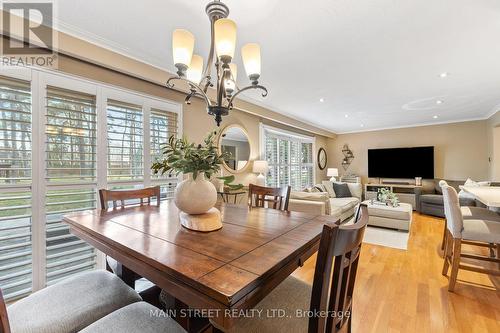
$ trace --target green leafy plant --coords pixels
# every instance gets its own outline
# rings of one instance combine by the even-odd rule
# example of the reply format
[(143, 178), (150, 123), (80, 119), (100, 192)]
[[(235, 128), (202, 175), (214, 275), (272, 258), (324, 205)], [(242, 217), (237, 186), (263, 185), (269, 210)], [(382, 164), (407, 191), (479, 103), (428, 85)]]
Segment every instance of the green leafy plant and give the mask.
[(396, 194), (391, 191), (390, 189), (386, 188), (380, 188), (378, 191), (377, 197), (379, 201), (383, 202), (388, 203), (395, 207), (399, 206), (399, 199)]
[(231, 176), (217, 177), (218, 179), (223, 180), (224, 184), (224, 187), (229, 189), (230, 190), (234, 191), (242, 189), (244, 187), (243, 184), (230, 184), (235, 180), (235, 176), (233, 175), (229, 175)]
[(192, 173), (195, 181), (200, 173), (204, 174), (206, 178), (210, 178), (215, 173), (219, 172), (223, 160), (229, 158), (230, 154), (224, 153), (220, 154), (215, 143), (217, 132), (216, 131), (208, 133), (202, 144), (189, 143), (185, 137), (181, 139), (177, 139), (172, 135), (166, 144), (162, 147), (164, 159), (153, 163), (152, 168), (155, 174), (175, 173), (177, 175), (181, 173)]

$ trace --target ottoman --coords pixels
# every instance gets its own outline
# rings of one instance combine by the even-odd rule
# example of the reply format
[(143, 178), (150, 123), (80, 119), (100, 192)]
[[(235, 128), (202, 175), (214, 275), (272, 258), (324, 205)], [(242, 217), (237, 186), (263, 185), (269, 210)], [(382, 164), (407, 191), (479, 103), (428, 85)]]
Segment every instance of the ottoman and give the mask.
[(368, 224), (370, 225), (389, 228), (408, 231), (410, 228), (412, 217), (412, 212), (413, 210), (411, 204), (402, 203), (397, 207), (388, 206), (375, 204), (371, 204), (371, 200), (367, 200), (362, 202), (368, 206), (369, 220)]

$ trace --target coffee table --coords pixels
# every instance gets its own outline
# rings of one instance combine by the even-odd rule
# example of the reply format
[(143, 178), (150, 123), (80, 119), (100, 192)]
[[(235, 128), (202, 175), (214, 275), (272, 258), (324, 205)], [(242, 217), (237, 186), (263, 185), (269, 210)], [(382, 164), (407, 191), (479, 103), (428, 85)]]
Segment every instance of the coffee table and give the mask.
[(412, 219), (412, 214), (413, 210), (411, 205), (406, 203), (400, 203), (398, 207), (394, 207), (386, 205), (371, 204), (371, 200), (367, 200), (362, 203), (368, 205), (369, 220), (368, 224), (370, 225), (402, 230), (409, 231)]

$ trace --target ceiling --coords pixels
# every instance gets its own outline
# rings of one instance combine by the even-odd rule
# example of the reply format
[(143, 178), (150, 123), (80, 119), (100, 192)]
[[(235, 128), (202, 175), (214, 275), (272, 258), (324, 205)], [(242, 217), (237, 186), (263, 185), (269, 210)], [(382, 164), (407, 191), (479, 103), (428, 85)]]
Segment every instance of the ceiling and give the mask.
[[(238, 46), (236, 58), (239, 69), (238, 81), (240, 86), (247, 85), (239, 50), (247, 42), (258, 42), (262, 49), (262, 72), (261, 81), (269, 90), (269, 97), (263, 98), (256, 92), (245, 93), (244, 99), (319, 127), (338, 133), (350, 132), (487, 118), (500, 107), (500, 0), (356, 0), (255, 0), (249, 1), (225, 0), (231, 11), (230, 17), (238, 24)], [(203, 9), (209, 0), (148, 0), (134, 1), (112, 0), (57, 0), (56, 28), (68, 33), (174, 73), (171, 51), (171, 33), (176, 27), (190, 30), (196, 37), (195, 52), (206, 57), (209, 46), (209, 23)]]

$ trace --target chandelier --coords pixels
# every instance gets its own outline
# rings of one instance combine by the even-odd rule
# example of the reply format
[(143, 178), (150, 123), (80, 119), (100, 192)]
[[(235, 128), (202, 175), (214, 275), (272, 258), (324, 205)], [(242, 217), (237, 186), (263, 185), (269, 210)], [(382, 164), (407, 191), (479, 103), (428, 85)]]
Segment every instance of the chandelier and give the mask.
[[(178, 80), (186, 82), (190, 90), (185, 100), (188, 105), (192, 97), (197, 96), (203, 98), (207, 105), (208, 114), (213, 115), (218, 127), (222, 120), (222, 116), (226, 116), (233, 107), (234, 100), (241, 92), (253, 89), (261, 89), (263, 98), (267, 96), (267, 89), (258, 82), (261, 71), (261, 65), (260, 46), (255, 43), (250, 43), (243, 46), (241, 50), (244, 67), (251, 84), (240, 89), (236, 84), (237, 72), (237, 65), (233, 62), (236, 45), (236, 26), (235, 22), (227, 18), (229, 14), (229, 8), (219, 0), (215, 0), (207, 4), (206, 11), (211, 23), (211, 43), (207, 63), (203, 69), (203, 58), (199, 55), (193, 54), (194, 44), (195, 39), (192, 33), (183, 29), (176, 29), (173, 33), (173, 61), (177, 71), (177, 76), (171, 77), (166, 84), (170, 89), (174, 87), (173, 81)], [(211, 101), (206, 92), (211, 87), (215, 87), (216, 93), (215, 101)], [(217, 71), (212, 76), (212, 68)]]

